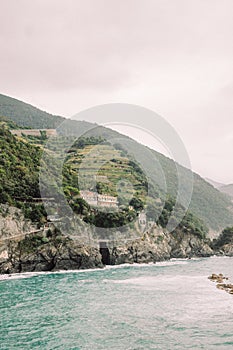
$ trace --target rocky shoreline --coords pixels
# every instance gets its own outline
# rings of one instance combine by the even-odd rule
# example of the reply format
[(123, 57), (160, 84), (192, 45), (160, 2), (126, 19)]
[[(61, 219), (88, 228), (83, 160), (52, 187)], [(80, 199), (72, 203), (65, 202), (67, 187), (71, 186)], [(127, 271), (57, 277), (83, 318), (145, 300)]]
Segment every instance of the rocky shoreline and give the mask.
[(11, 239), (1, 246), (0, 253), (0, 274), (7, 274), (25, 272), (66, 270), (96, 268), (101, 268), (105, 265), (117, 265), (127, 263), (154, 263), (175, 258), (207, 257), (217, 254), (207, 242), (191, 234), (179, 232), (173, 233), (164, 233), (160, 228), (155, 228), (141, 238), (133, 241), (129, 241), (124, 244), (118, 244), (100, 249), (99, 247), (91, 247), (65, 236), (60, 235), (54, 229), (54, 232), (49, 231), (49, 237), (43, 232), (34, 236), (27, 236), (22, 239), (18, 240)]
[(90, 246), (81, 240), (62, 235), (55, 227), (46, 228), (30, 235), (24, 232), (33, 229), (32, 224), (25, 220), (18, 209), (11, 210), (1, 214), (0, 220), (1, 224), (0, 231), (0, 274), (6, 274), (26, 272), (67, 270), (78, 269), (101, 268), (107, 265), (117, 265), (127, 263), (155, 263), (161, 261), (165, 261), (174, 258), (183, 258), (206, 257), (217, 255), (224, 255), (233, 256), (233, 241), (223, 246), (212, 242), (208, 239), (204, 239), (197, 235), (182, 231), (181, 229), (171, 233), (165, 231), (156, 225), (146, 232), (140, 235), (138, 239), (128, 240), (124, 243), (115, 241), (114, 244), (107, 244), (104, 246)]

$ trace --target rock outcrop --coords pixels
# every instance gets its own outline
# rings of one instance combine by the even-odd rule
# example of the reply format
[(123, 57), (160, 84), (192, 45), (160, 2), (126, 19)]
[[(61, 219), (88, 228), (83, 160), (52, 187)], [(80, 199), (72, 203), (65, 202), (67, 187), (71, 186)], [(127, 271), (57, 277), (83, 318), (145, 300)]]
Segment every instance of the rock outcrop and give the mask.
[[(207, 257), (216, 254), (216, 250), (211, 246), (210, 241), (204, 239), (199, 236), (178, 229), (174, 232), (170, 233), (155, 225), (147, 232), (142, 234), (138, 234), (136, 239), (127, 239), (124, 243), (115, 241), (113, 245), (107, 244), (105, 248), (90, 246), (82, 240), (73, 238), (61, 234), (55, 227), (45, 228), (37, 232), (31, 222), (24, 218), (20, 210), (3, 206), (0, 221), (0, 273), (11, 273), (31, 271), (49, 271), (75, 269), (81, 269), (103, 267), (103, 261), (113, 265), (128, 263), (146, 263), (167, 260), (171, 258), (180, 258)], [(228, 250), (224, 247), (225, 251), (233, 252), (233, 245), (229, 245)], [(107, 250), (107, 255), (103, 256), (104, 249)]]
[(8, 238), (9, 238), (22, 235), (25, 233), (32, 231), (36, 229), (35, 227), (30, 220), (25, 219), (25, 218), (21, 210), (17, 208), (2, 204), (0, 206), (0, 241), (2, 241)]
[(222, 255), (226, 256), (233, 257), (233, 228), (231, 227), (225, 228), (218, 238), (214, 239), (212, 243), (211, 242), (212, 248), (216, 253), (216, 255)]
[(230, 294), (233, 295), (233, 284), (231, 283), (224, 283), (224, 280), (228, 280), (230, 278), (223, 276), (223, 274), (222, 273), (218, 274), (213, 274), (207, 278), (210, 280), (216, 283), (216, 287), (221, 290), (225, 291)]
[(213, 248), (216, 253), (216, 255), (221, 255), (226, 256), (233, 257), (233, 242), (227, 244), (225, 244), (221, 246), (216, 248), (216, 247)]
[(26, 237), (22, 240), (18, 242), (14, 241), (10, 241), (7, 247), (5, 259), (1, 259), (0, 264), (0, 273), (13, 273), (39, 271), (50, 271), (74, 269), (82, 269), (99, 267), (103, 267), (100, 254), (98, 249), (92, 247), (88, 247), (67, 237), (57, 235), (56, 230), (51, 235), (51, 231), (49, 231), (49, 238), (44, 235), (44, 233)]
[(61, 270), (103, 267), (102, 258), (99, 249), (87, 246), (83, 243), (60, 234), (52, 225), (46, 228), (38, 229), (30, 220), (26, 220), (19, 209), (5, 205), (0, 205), (0, 273), (14, 273), (21, 272)]
[(146, 263), (167, 260), (171, 258), (180, 258), (203, 257), (207, 257), (214, 254), (213, 250), (209, 246), (208, 242), (192, 234), (183, 232), (179, 230), (173, 233), (167, 233), (156, 226), (149, 231), (150, 232), (144, 234), (142, 238), (133, 241), (129, 241), (122, 245), (116, 245), (113, 247), (109, 248), (111, 264), (134, 263)]

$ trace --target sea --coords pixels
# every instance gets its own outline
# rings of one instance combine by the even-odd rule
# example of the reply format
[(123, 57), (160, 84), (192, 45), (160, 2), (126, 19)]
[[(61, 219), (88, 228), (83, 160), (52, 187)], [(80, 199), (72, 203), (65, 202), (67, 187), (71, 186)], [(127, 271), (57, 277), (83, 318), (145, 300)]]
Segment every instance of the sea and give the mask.
[(122, 350), (156, 349), (163, 350), (204, 349), (208, 350), (215, 349), (223, 350), (228, 349), (233, 349), (233, 296), (224, 291), (217, 289), (215, 283), (211, 282), (207, 277), (213, 273), (224, 273), (233, 284), (233, 258), (225, 257), (213, 257), (187, 260), (174, 260), (153, 264), (141, 264), (113, 266), (102, 269), (16, 274), (9, 276), (0, 276), (0, 320), (1, 324), (0, 337), (0, 349), (8, 350), (19, 349), (25, 350), (29, 349), (52, 350), (56, 349), (73, 350), (83, 349), (88, 350)]

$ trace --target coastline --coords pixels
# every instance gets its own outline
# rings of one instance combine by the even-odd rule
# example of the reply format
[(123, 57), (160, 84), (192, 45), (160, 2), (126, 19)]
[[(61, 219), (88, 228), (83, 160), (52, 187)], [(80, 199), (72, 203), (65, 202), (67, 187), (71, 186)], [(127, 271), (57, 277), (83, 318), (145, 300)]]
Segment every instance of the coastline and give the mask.
[(199, 261), (211, 259), (232, 259), (232, 256), (222, 255), (211, 255), (213, 256), (205, 257), (179, 258), (172, 258), (165, 261), (161, 261), (145, 263), (124, 263), (117, 265), (107, 265), (100, 268), (77, 269), (65, 270), (43, 271), (36, 271), (20, 272), (9, 274), (0, 274), (0, 282), (2, 282), (16, 279), (36, 277), (35, 276), (53, 275), (60, 274), (58, 275), (69, 274), (77, 274), (95, 272), (100, 272), (108, 270), (113, 270), (129, 268), (133, 268), (158, 267), (163, 267), (188, 264), (191, 261)]

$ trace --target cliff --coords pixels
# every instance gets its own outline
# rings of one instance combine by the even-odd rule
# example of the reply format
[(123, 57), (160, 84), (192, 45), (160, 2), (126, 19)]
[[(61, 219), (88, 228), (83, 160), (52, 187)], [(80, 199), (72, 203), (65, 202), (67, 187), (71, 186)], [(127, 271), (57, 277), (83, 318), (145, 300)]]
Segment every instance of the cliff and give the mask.
[(218, 255), (233, 256), (233, 227), (228, 227), (224, 229), (221, 234), (217, 239), (213, 240), (212, 245), (213, 250), (215, 250), (217, 254)]
[(193, 234), (178, 231), (171, 233), (164, 232), (161, 228), (156, 226), (149, 231), (150, 232), (144, 234), (142, 238), (134, 241), (133, 242), (129, 241), (125, 244), (120, 246), (116, 246), (109, 249), (110, 257), (110, 263), (111, 265), (126, 263), (146, 263), (167, 260), (173, 258), (207, 257), (213, 255), (214, 251), (209, 247), (209, 242), (196, 236)]
[(127, 241), (123, 244), (119, 242), (115, 242), (114, 246), (109, 245), (104, 248), (92, 247), (82, 242), (60, 234), (55, 227), (46, 228), (39, 230), (34, 227), (30, 221), (25, 220), (20, 210), (11, 207), (3, 206), (2, 212), (0, 216), (1, 227), (0, 234), (0, 273), (6, 274), (30, 271), (49, 271), (103, 267), (105, 262), (112, 265), (127, 263), (145, 263), (154, 262), (176, 258), (206, 257), (214, 254), (215, 252), (210, 246), (210, 242), (190, 233), (185, 233), (180, 230), (173, 233), (164, 232), (164, 230), (156, 225), (137, 239)]
[(101, 256), (98, 249), (86, 246), (81, 243), (59, 234), (53, 226), (45, 227), (38, 229), (30, 220), (26, 220), (21, 210), (7, 205), (0, 205), (0, 273), (13, 273), (31, 271), (46, 271), (64, 269), (75, 269), (86, 268), (103, 267)]

